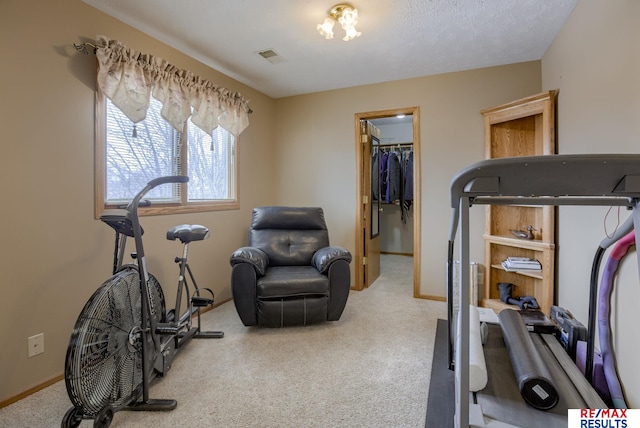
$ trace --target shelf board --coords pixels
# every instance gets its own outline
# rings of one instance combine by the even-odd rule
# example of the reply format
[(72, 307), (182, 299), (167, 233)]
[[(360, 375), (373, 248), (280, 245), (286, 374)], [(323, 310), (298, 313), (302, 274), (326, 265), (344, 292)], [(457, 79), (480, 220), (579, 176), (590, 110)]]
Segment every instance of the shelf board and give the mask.
[(505, 272), (514, 273), (520, 275), (529, 277), (542, 280), (543, 279), (542, 272), (541, 270), (506, 270), (502, 265), (496, 264), (492, 264), (491, 267), (495, 269), (498, 269)]
[[(486, 203), (483, 241), (485, 254), (484, 300), (482, 304), (498, 312), (507, 307), (519, 308), (502, 303), (493, 289), (497, 283), (504, 281), (514, 282), (525, 294), (535, 297), (542, 310), (547, 314), (552, 304), (555, 293), (554, 275), (556, 255), (556, 210), (555, 206), (545, 204), (555, 202), (550, 199), (543, 205), (538, 205), (539, 199), (535, 201), (524, 193), (521, 198), (513, 198), (482, 201)], [(552, 155), (556, 153), (555, 134), (555, 110), (556, 90), (542, 93), (480, 111), (484, 118), (484, 142), (486, 158), (503, 158), (508, 157)], [(532, 257), (540, 261), (542, 270), (507, 270), (502, 267), (501, 262), (508, 256)], [(509, 231), (526, 228), (529, 224), (537, 229), (534, 233), (535, 239), (530, 240), (517, 238)]]
[(539, 240), (532, 240), (520, 239), (513, 237), (508, 236), (496, 235), (483, 234), (483, 238), (487, 241), (496, 244), (520, 248), (523, 248), (538, 251), (542, 251), (548, 249), (555, 249), (555, 244)]
[(484, 307), (493, 309), (497, 313), (505, 309), (510, 309), (519, 310), (519, 306), (506, 304), (498, 299), (482, 299), (482, 306)]

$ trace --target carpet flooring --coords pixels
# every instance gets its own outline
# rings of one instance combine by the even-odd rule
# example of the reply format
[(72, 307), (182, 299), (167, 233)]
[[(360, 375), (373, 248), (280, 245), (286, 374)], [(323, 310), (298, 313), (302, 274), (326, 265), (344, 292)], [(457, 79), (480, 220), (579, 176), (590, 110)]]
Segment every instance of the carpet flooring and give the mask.
[[(176, 398), (178, 407), (171, 412), (116, 412), (111, 427), (325, 427), (424, 427), (437, 322), (438, 318), (446, 318), (446, 303), (413, 298), (412, 257), (384, 255), (382, 259), (382, 275), (373, 285), (361, 292), (351, 292), (343, 315), (339, 321), (310, 326), (279, 329), (243, 327), (231, 301), (203, 314), (203, 330), (224, 330), (224, 339), (193, 340), (176, 358), (167, 376), (153, 383), (149, 398)], [(64, 414), (71, 406), (64, 380), (0, 410), (0, 428), (59, 427)], [(93, 420), (81, 422), (81, 427), (92, 426)], [(61, 373), (65, 362), (61, 359)]]

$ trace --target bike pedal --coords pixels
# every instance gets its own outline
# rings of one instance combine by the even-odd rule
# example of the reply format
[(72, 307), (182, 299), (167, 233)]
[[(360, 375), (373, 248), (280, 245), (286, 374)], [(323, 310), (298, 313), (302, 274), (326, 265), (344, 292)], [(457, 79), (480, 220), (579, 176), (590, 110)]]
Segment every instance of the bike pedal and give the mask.
[(220, 331), (200, 331), (196, 333), (194, 337), (197, 338), (207, 338), (212, 339), (210, 338), (215, 338), (219, 339), (224, 337), (224, 332)]
[(156, 327), (156, 332), (157, 334), (166, 335), (175, 335), (177, 334), (179, 330), (177, 326), (173, 323), (158, 323)]
[(195, 296), (191, 298), (193, 306), (198, 307), (204, 307), (209, 306), (213, 304), (213, 299), (208, 298), (204, 297)]

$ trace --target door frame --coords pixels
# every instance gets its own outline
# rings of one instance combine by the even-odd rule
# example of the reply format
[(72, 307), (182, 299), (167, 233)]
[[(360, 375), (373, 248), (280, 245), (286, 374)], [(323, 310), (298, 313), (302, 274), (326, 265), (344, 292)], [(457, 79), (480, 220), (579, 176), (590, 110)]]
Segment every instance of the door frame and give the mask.
[(356, 231), (355, 261), (357, 265), (355, 276), (355, 283), (352, 289), (360, 291), (364, 288), (363, 283), (363, 272), (362, 265), (365, 255), (363, 238), (364, 220), (361, 214), (365, 196), (367, 195), (362, 178), (363, 174), (362, 143), (360, 122), (365, 120), (396, 116), (400, 114), (412, 115), (414, 163), (414, 182), (413, 219), (413, 283), (414, 287), (413, 296), (417, 298), (421, 297), (420, 290), (421, 230), (421, 185), (420, 172), (421, 168), (420, 157), (420, 110), (418, 106), (402, 108), (356, 113), (354, 117), (356, 159)]

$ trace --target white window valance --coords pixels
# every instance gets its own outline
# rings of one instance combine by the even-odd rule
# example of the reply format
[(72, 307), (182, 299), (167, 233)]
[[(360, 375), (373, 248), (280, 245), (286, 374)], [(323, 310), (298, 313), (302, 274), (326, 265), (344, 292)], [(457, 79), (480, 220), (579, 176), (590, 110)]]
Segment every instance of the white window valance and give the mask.
[(245, 98), (239, 92), (232, 92), (194, 74), (189, 71), (179, 69), (163, 59), (128, 48), (118, 41), (98, 35), (97, 39), (96, 54), (99, 64), (97, 81), (101, 90), (132, 122), (137, 123), (144, 119), (149, 105), (151, 94), (163, 104), (161, 114), (177, 131), (182, 131), (185, 121), (190, 117), (194, 124), (209, 134), (219, 125), (235, 136), (239, 135), (249, 124), (248, 116), (251, 111)]

